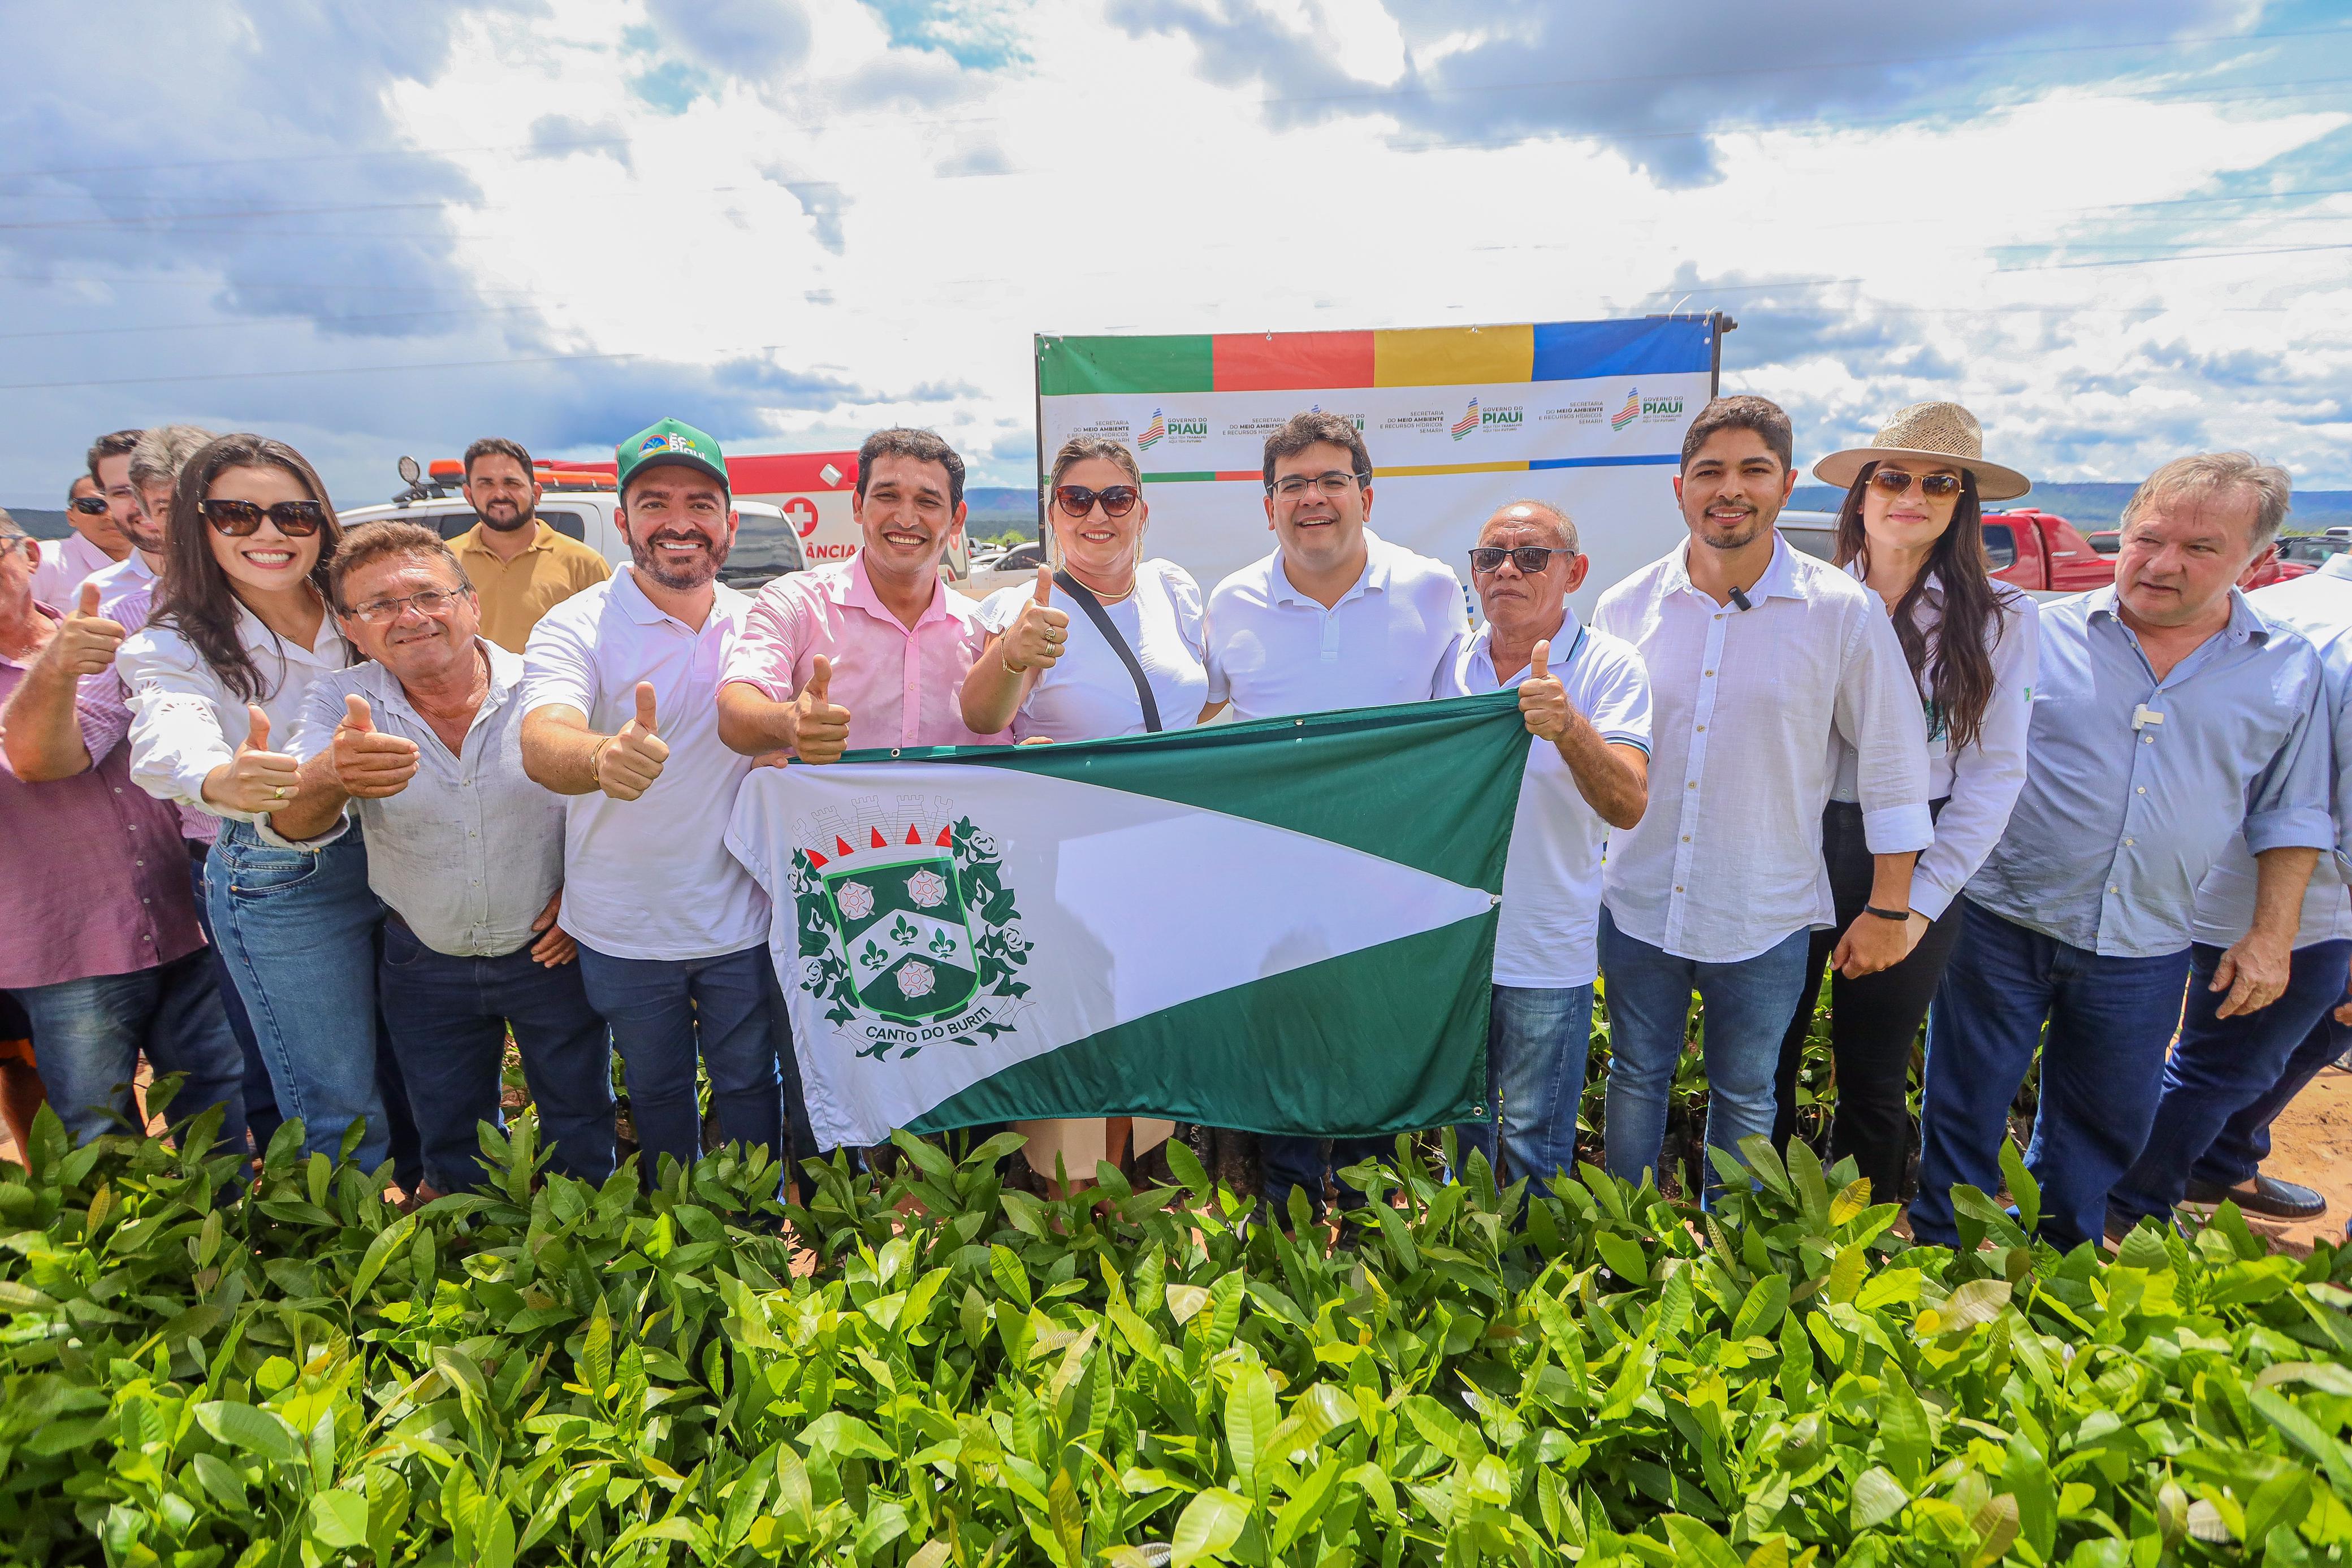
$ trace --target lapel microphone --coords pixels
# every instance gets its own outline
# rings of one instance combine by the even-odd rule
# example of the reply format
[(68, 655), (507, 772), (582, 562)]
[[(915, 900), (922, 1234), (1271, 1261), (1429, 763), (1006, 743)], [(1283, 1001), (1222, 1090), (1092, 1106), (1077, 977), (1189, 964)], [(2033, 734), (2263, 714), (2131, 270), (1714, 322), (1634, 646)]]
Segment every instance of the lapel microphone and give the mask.
[(1752, 604), (1744, 592), (1736, 586), (1729, 590), (1729, 596), (1739, 611), (1746, 612), (1752, 609)]

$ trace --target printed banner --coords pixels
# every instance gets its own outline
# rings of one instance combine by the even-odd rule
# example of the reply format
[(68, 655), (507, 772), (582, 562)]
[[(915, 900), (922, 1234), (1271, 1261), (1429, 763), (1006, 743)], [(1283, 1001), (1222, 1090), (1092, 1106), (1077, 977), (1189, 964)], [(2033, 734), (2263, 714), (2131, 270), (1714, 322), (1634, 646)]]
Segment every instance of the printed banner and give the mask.
[(1138, 1114), (1268, 1133), (1378, 1135), (1482, 1116), (1496, 905), (1523, 769), (1527, 737), (1510, 693), (1444, 702), (1049, 747), (853, 753), (840, 764), (753, 770), (738, 797), (728, 844), (768, 890), (777, 911), (771, 941), (815, 1134), (823, 1147), (882, 1143), (894, 1126), (929, 1131), (1003, 1120)]
[(1204, 589), (1273, 548), (1261, 497), (1265, 436), (1297, 412), (1313, 407), (1348, 418), (1362, 434), (1376, 473), (1372, 527), (1383, 537), (1456, 567), (1486, 515), (1507, 499), (1534, 496), (1568, 510), (1595, 561), (1583, 599), (1661, 554), (1684, 535), (1670, 487), (1684, 431), (1712, 392), (1715, 347), (1711, 317), (1415, 330), (1171, 337), (1040, 337), (1036, 344), (1044, 457), (1074, 434), (1097, 434), (1129, 443), (1142, 459), (1151, 515), (1146, 550), (1185, 566)]

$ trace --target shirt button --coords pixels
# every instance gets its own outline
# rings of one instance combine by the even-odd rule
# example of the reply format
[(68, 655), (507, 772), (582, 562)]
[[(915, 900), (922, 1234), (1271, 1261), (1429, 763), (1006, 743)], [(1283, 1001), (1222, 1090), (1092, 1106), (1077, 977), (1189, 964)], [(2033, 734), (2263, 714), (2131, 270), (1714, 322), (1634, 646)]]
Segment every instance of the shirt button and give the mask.
[(1695, 727), (1696, 732), (1704, 732), (1706, 727), (1703, 724)]
[(1696, 781), (1691, 781), (1686, 784), (1686, 788), (1694, 789), (1696, 788)]
[(1676, 884), (1674, 891), (1679, 894), (1685, 891), (1683, 885)]
[(1711, 678), (1715, 673), (1712, 669), (1704, 672), (1705, 676)]
[(2130, 837), (2126, 837), (2123, 841), (2127, 848), (2135, 845), (2136, 840)]
[(1687, 843), (1691, 841), (1691, 835), (1681, 835), (1681, 841)]
[(2146, 787), (2137, 787), (2135, 792), (2140, 795), (2145, 795), (2147, 792)]
[(2109, 894), (2114, 894), (2119, 893), (2119, 886), (2111, 883), (2108, 889)]

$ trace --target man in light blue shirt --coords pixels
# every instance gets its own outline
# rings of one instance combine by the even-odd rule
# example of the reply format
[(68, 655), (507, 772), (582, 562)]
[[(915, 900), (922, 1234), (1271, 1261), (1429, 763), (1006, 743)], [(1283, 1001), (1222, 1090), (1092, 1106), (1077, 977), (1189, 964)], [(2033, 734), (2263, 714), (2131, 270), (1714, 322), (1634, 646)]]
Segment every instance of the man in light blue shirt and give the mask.
[(2165, 1071), (2163, 1096), (2146, 1148), (2110, 1195), (2108, 1233), (2117, 1237), (2145, 1217), (2164, 1220), (2179, 1204), (2211, 1207), (2231, 1200), (2249, 1215), (2305, 1222), (2326, 1212), (2326, 1199), (2315, 1189), (2263, 1175), (2259, 1168), (2269, 1151), (2269, 1124), (2319, 1071), (2352, 1043), (2352, 988), (2347, 988), (2347, 965), (2352, 965), (2352, 902), (2343, 872), (2352, 843), (2352, 556), (2337, 555), (2315, 573), (2273, 584), (2248, 596), (2248, 603), (2267, 618), (2302, 632), (2322, 657), (2332, 735), (2336, 849), (2319, 859), (2305, 897), (2285, 993), (2261, 1011), (2221, 1019), (2210, 982), (2222, 950), (2250, 929), (2257, 897), (2256, 864), (2239, 841), (2199, 888), (2189, 1009)]
[(2036, 1126), (2025, 1161), (2041, 1188), (2042, 1236), (2063, 1250), (2103, 1235), (2109, 1189), (2141, 1152), (2159, 1100), (2165, 1051), (2179, 1016), (2190, 960), (2196, 889), (2242, 830), (2260, 882), (2248, 933), (2216, 961), (2217, 1017), (2239, 1017), (2269, 1006), (2285, 988), (2301, 900), (2318, 852), (2335, 845), (2328, 723), (2321, 657), (2304, 636), (2250, 607), (2233, 581), (2275, 534), (2288, 507), (2288, 476), (2236, 453), (2182, 457), (2157, 470), (2126, 505), (2115, 586), (2045, 606), (2025, 786), (2002, 839), (1966, 889), (1965, 925), (1930, 1018), (1919, 1193), (1910, 1214), (1918, 1240), (1955, 1246), (1954, 1184), (1997, 1191), (2008, 1110), (2040, 1043), (2044, 1047)]

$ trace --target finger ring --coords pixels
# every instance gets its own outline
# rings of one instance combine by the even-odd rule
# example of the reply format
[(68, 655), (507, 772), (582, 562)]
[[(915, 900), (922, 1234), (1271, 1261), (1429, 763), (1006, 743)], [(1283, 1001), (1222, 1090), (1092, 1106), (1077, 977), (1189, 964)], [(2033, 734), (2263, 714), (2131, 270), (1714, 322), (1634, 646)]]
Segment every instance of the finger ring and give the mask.
[(281, 800), (288, 798), (289, 791), (282, 786), (274, 787), (273, 798)]

